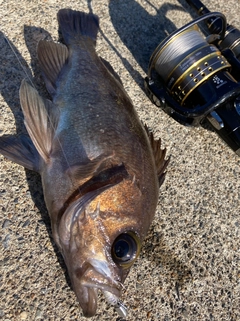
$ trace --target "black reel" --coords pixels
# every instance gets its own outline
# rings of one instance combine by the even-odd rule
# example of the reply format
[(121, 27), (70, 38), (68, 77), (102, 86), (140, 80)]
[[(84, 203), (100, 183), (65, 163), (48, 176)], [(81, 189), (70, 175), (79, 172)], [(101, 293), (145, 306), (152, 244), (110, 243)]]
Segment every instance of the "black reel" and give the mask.
[[(186, 1), (193, 6), (201, 16), (176, 31), (159, 44), (152, 55), (149, 64), (148, 75), (145, 79), (145, 85), (146, 91), (151, 101), (161, 108), (179, 122), (185, 125), (198, 125), (207, 122), (230, 147), (240, 156), (240, 31), (231, 25), (227, 25), (225, 16), (221, 13), (217, 12), (212, 13), (198, 0), (197, 1)], [(203, 21), (206, 23), (209, 33), (205, 38), (198, 24)]]

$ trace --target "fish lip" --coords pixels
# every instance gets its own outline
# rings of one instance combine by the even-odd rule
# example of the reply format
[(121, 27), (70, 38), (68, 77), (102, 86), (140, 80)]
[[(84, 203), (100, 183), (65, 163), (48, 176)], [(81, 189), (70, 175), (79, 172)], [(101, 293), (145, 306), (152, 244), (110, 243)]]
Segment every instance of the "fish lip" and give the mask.
[(113, 294), (117, 297), (120, 297), (123, 286), (121, 282), (116, 281), (112, 278), (102, 274), (102, 273), (98, 272), (94, 267), (89, 267), (85, 272), (81, 279), (81, 285), (88, 288), (95, 288), (100, 290), (104, 292), (109, 292)]
[[(84, 287), (83, 287), (87, 293), (88, 299), (89, 300), (82, 305), (80, 300), (79, 303), (80, 303), (84, 316), (87, 317), (92, 317), (96, 314), (98, 298), (98, 292), (97, 294), (98, 287), (91, 285), (84, 285)], [(108, 289), (105, 290), (101, 289), (103, 294), (104, 294), (106, 299), (108, 303), (115, 307), (117, 303), (118, 303), (120, 295), (119, 291), (115, 289), (112, 291)]]
[[(81, 301), (79, 302), (81, 306), (83, 313), (85, 317), (93, 317), (96, 313), (97, 310), (98, 294), (97, 292), (98, 288), (90, 285), (86, 285), (82, 288), (84, 288), (85, 292), (87, 292), (88, 301), (83, 303), (82, 305)], [(103, 294), (104, 294), (106, 299), (109, 304), (115, 307), (119, 301), (120, 293), (119, 291), (111, 291), (101, 289)], [(112, 293), (115, 292), (115, 294)]]
[[(97, 290), (101, 290), (105, 296), (109, 304), (115, 306), (119, 300), (123, 286), (121, 282), (117, 281), (113, 278), (112, 274), (113, 273), (109, 274), (110, 270), (109, 269), (105, 270), (105, 273), (99, 268), (99, 261), (92, 260), (95, 266), (90, 263), (85, 271), (80, 280), (80, 283), (84, 290), (87, 291), (87, 295), (88, 299), (82, 307), (83, 312), (85, 316), (90, 317), (95, 315), (97, 307)], [(106, 267), (107, 264), (103, 261), (101, 261), (100, 264)], [(81, 305), (81, 301), (79, 299), (80, 303)]]
[(96, 314), (98, 297), (97, 296), (97, 292), (96, 288), (89, 288), (87, 287), (83, 289), (87, 292), (88, 301), (83, 303), (82, 305), (81, 301), (79, 302), (81, 306), (83, 313), (85, 317), (92, 317)]

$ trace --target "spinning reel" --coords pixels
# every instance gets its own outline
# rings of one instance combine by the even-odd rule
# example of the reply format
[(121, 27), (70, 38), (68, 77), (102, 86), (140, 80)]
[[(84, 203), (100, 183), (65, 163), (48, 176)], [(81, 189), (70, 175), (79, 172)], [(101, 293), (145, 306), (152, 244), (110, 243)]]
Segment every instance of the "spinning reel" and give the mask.
[[(160, 43), (153, 53), (149, 63), (148, 75), (145, 79), (145, 87), (147, 94), (153, 103), (160, 107), (177, 121), (185, 125), (202, 125), (206, 121), (230, 147), (240, 156), (240, 31), (233, 26), (227, 24), (225, 16), (221, 13), (217, 12), (211, 12), (198, 0), (187, 1), (197, 12), (201, 16), (177, 30)], [(199, 25), (204, 20), (208, 30), (207, 36), (204, 35)]]

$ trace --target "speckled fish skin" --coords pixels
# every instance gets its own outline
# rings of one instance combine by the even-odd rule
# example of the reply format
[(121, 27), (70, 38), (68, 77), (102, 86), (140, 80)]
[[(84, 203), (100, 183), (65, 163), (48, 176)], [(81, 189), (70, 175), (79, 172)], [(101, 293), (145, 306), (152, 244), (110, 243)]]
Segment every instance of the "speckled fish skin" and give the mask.
[[(122, 285), (139, 252), (141, 243), (146, 235), (154, 216), (158, 199), (159, 186), (163, 182), (168, 161), (164, 160), (166, 151), (160, 148), (160, 141), (154, 141), (153, 137), (141, 123), (128, 96), (124, 90), (120, 80), (109, 64), (96, 54), (95, 44), (98, 28), (98, 17), (92, 14), (87, 14), (63, 8), (57, 15), (65, 45), (41, 40), (38, 46), (38, 58), (47, 88), (52, 97), (52, 101), (40, 97), (35, 89), (23, 80), (20, 90), (20, 98), (25, 124), (31, 140), (23, 136), (17, 138), (7, 137), (0, 137), (0, 152), (12, 160), (41, 174), (45, 202), (51, 218), (53, 236), (65, 260), (72, 285), (85, 316), (90, 317), (96, 313), (97, 305), (97, 289), (102, 290), (109, 302), (115, 305), (121, 294)], [(113, 243), (119, 236), (127, 234), (136, 239), (136, 249), (133, 257), (122, 263), (113, 258)]]

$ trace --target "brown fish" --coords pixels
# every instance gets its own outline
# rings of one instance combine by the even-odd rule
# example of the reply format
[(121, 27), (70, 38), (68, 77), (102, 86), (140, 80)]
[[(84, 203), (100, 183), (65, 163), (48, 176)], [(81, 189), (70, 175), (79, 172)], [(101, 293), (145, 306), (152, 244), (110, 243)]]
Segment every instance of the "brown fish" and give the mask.
[(146, 235), (154, 216), (158, 199), (158, 190), (164, 179), (168, 160), (164, 160), (166, 151), (160, 148), (160, 141), (154, 141), (153, 137), (139, 119), (130, 99), (124, 90), (120, 79), (109, 64), (96, 54), (95, 45), (99, 25), (97, 16), (62, 8), (58, 13), (58, 22), (65, 44), (40, 41), (38, 47), (38, 58), (47, 88), (52, 97), (52, 101), (41, 97), (36, 90), (23, 80), (20, 90), (20, 99), (25, 125), (30, 137), (0, 137), (0, 152), (15, 162), (31, 170), (40, 172), (46, 205), (51, 218), (53, 237), (65, 260), (72, 285), (85, 316), (90, 317), (96, 313), (98, 289), (102, 290), (109, 302), (116, 307), (120, 314), (125, 315), (126, 311), (120, 300), (122, 285), (132, 265), (139, 254), (142, 241)]

